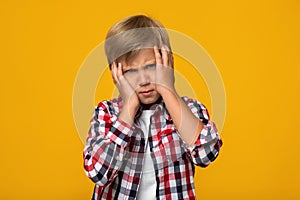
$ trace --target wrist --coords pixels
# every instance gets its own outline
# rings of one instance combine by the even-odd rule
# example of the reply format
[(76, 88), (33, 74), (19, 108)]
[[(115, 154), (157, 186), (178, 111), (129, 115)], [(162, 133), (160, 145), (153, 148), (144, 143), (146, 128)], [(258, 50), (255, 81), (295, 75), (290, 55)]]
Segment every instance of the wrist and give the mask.
[(170, 93), (177, 94), (175, 87), (173, 85), (172, 87), (166, 86), (157, 85), (156, 87), (157, 91), (157, 92), (161, 94), (161, 96), (165, 95), (166, 93), (168, 94)]
[(165, 99), (172, 97), (176, 97), (176, 98), (180, 96), (177, 94), (177, 92), (174, 87), (172, 88), (165, 87), (161, 87), (158, 91), (164, 100)]
[(130, 109), (131, 110), (137, 110), (138, 106), (139, 108), (140, 102), (136, 94), (134, 92), (133, 94), (125, 98), (121, 98), (123, 99), (123, 107), (126, 107)]
[(119, 118), (125, 122), (130, 125), (132, 125), (134, 121), (135, 115), (138, 109), (138, 106), (137, 106), (132, 103), (128, 102), (124, 102), (124, 104), (121, 111), (120, 112)]
[(140, 104), (138, 100), (138, 102), (128, 101), (129, 102), (125, 102), (123, 106), (123, 109), (126, 109), (128, 113), (129, 113), (134, 116), (135, 116), (135, 114), (138, 109)]

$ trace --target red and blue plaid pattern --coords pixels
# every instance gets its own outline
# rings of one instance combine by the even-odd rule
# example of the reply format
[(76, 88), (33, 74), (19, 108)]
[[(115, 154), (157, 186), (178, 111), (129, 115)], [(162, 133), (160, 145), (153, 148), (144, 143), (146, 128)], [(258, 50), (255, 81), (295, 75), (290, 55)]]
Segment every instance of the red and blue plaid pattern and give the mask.
[(163, 101), (154, 107), (154, 113), (150, 119), (150, 132), (146, 136), (142, 131), (137, 120), (143, 109), (139, 109), (136, 116), (134, 125), (130, 126), (126, 123), (118, 119), (118, 115), (122, 107), (123, 103), (120, 97), (114, 99), (101, 102), (96, 106), (91, 121), (91, 125), (83, 154), (84, 158), (84, 169), (87, 175), (92, 181), (96, 183), (92, 198), (93, 200), (104, 199), (135, 199), (138, 191), (142, 170), (144, 155), (146, 150), (145, 137), (148, 137), (149, 144), (155, 170), (156, 179), (157, 183), (156, 194), (157, 199), (196, 199), (194, 185), (194, 165), (205, 167), (215, 160), (219, 153), (222, 142), (214, 123), (210, 121), (208, 113), (205, 107), (200, 102), (186, 97), (182, 97), (195, 116), (202, 120), (204, 127), (199, 135), (198, 139), (192, 147), (188, 145), (181, 139), (165, 106)]

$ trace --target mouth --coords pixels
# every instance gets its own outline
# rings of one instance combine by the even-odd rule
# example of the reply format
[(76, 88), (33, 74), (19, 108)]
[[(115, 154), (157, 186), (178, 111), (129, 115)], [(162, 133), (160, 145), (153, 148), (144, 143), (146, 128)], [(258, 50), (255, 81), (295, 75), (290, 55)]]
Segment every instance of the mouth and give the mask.
[(147, 90), (139, 92), (139, 94), (142, 94), (143, 96), (147, 96), (151, 95), (154, 90), (153, 89), (151, 90)]

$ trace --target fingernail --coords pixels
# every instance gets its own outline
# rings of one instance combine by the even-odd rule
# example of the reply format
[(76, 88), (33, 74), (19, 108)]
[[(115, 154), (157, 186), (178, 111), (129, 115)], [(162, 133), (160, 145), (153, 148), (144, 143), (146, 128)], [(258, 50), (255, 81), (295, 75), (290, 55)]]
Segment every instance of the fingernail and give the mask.
[(121, 63), (119, 61), (118, 66), (119, 67), (121, 67)]

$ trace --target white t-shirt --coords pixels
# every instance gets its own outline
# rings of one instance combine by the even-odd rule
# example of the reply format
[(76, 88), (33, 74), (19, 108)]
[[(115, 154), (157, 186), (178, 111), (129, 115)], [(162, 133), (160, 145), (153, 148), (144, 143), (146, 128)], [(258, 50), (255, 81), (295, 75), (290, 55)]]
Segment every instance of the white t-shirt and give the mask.
[(148, 139), (150, 123), (150, 116), (153, 114), (154, 110), (143, 110), (143, 111), (139, 119), (140, 125), (144, 133), (145, 142), (146, 146), (146, 152), (144, 156), (144, 161), (141, 178), (139, 187), (137, 197), (138, 200), (155, 200), (156, 198), (156, 182), (155, 171), (152, 159), (150, 153), (150, 148), (148, 143)]

